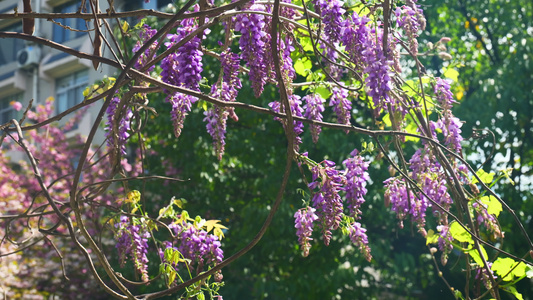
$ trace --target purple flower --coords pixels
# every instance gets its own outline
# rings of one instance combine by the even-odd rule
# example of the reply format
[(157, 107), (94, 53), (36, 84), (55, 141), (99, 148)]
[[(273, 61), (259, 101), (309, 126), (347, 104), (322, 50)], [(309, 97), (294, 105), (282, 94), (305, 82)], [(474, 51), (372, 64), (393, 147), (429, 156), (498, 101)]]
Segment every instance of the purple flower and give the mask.
[[(176, 50), (176, 52), (169, 55), (162, 60), (161, 65), (162, 70), (161, 77), (163, 82), (197, 91), (199, 91), (199, 83), (201, 79), (201, 73), (203, 70), (202, 58), (203, 54), (200, 50), (201, 42), (200, 37), (196, 36), (190, 40)], [(197, 101), (196, 97), (179, 93), (170, 93), (166, 99), (172, 104), (171, 115), (174, 126), (175, 137), (179, 137), (184, 121), (185, 117), (191, 109), (191, 104)], [(197, 27), (191, 19), (186, 19), (181, 22), (182, 27), (177, 28), (176, 34), (171, 34), (167, 35), (169, 42), (165, 43), (166, 49), (170, 48), (191, 33)]]
[(419, 228), (423, 228), (425, 221), (425, 212), (428, 206), (428, 204), (425, 198), (419, 199), (414, 193), (413, 189), (407, 187), (404, 178), (390, 178), (384, 181), (386, 191), (384, 196), (387, 204), (391, 203), (391, 208), (397, 215), (397, 217), (400, 221), (400, 225), (403, 229), (403, 220), (410, 215), (414, 222), (418, 223)]
[(316, 10), (322, 18), (322, 22), (324, 25), (324, 33), (326, 40), (332, 43), (338, 42), (340, 39), (340, 32), (343, 25), (343, 15), (345, 11), (342, 7), (344, 4), (344, 2), (336, 0), (314, 0), (313, 2)]
[(503, 238), (504, 234), (501, 230), (497, 220), (494, 215), (488, 213), (487, 208), (488, 206), (481, 202), (477, 201), (472, 204), (472, 206), (477, 215), (476, 220), (479, 225), (483, 224), (490, 232), (492, 232), (495, 238)]
[(180, 93), (176, 93), (170, 98), (169, 102), (171, 103), (171, 119), (173, 123), (175, 137), (179, 137), (183, 126), (185, 118), (191, 110), (192, 104), (198, 100), (196, 97)]
[(366, 260), (370, 262), (372, 258), (371, 253), (370, 255), (371, 250), (369, 246), (368, 245), (368, 238), (366, 234), (366, 229), (361, 227), (361, 224), (357, 222), (353, 222), (348, 228), (349, 234), (350, 239), (353, 244), (356, 245), (365, 256)]
[[(241, 57), (246, 63), (250, 70), (249, 75), (256, 98), (261, 95), (270, 73), (270, 65), (268, 58), (268, 51), (267, 47), (270, 41), (270, 36), (268, 32), (268, 27), (266, 23), (266, 16), (258, 14), (241, 14), (236, 17), (234, 21), (235, 30), (240, 32), (241, 36), (239, 41), (239, 45), (241, 52)], [(265, 6), (253, 4), (249, 10), (256, 11), (265, 11)]]
[(381, 34), (375, 33), (377, 34), (379, 43), (375, 43), (373, 39), (367, 39), (362, 54), (365, 66), (364, 71), (367, 75), (365, 79), (365, 90), (372, 99), (375, 108), (375, 112), (379, 112), (381, 109), (386, 107), (386, 104), (390, 103), (393, 110), (403, 111), (400, 105), (396, 105), (394, 101), (389, 95), (389, 91), (392, 90), (392, 84), (390, 74), (390, 66), (392, 63), (385, 55), (381, 46)]
[(305, 258), (308, 256), (311, 246), (309, 242), (312, 238), (311, 237), (313, 229), (313, 222), (319, 218), (315, 213), (316, 209), (312, 207), (300, 208), (294, 215), (295, 219), (295, 228), (297, 229), (297, 233), (299, 243), (302, 248), (302, 254)]
[[(348, 91), (345, 89), (337, 87), (332, 88), (332, 94), (329, 105), (332, 106), (337, 116), (337, 120), (339, 124), (350, 125), (351, 110), (352, 106), (351, 102), (348, 98)], [(350, 131), (346, 131), (347, 134)]]
[(281, 66), (281, 71), (283, 80), (287, 83), (291, 83), (294, 79), (296, 75), (293, 65), (293, 60), (292, 62), (291, 53), (296, 49), (292, 45), (292, 39), (288, 37), (284, 38), (286, 39), (280, 41), (279, 46), (283, 52), (281, 58), (283, 62)]
[(437, 77), (434, 92), (437, 98), (437, 100), (444, 110), (448, 110), (452, 108), (453, 103), (457, 102), (453, 99), (453, 94), (450, 89), (450, 82), (444, 79), (438, 78)]
[[(227, 102), (234, 102), (236, 99), (239, 90), (241, 89), (242, 85), (240, 78), (238, 77), (239, 71), (239, 55), (233, 53), (229, 50), (222, 52), (221, 55), (221, 64), (223, 71), (223, 79), (221, 85), (221, 95), (223, 100)], [(229, 115), (234, 121), (238, 121), (238, 118), (234, 111), (234, 108), (228, 108)]]
[(367, 40), (372, 39), (370, 29), (365, 25), (371, 20), (365, 16), (360, 17), (355, 11), (352, 16), (346, 20), (345, 20), (340, 32), (342, 42), (345, 46), (347, 52), (352, 62), (356, 65), (356, 70), (363, 71), (366, 66), (367, 59), (363, 56), (363, 51), (370, 42)]
[(463, 140), (460, 129), (462, 125), (461, 121), (453, 115), (451, 110), (452, 106), (455, 101), (453, 98), (453, 94), (450, 90), (450, 86), (449, 82), (438, 77), (437, 80), (434, 91), (436, 95), (437, 100), (443, 109), (443, 116), (439, 119), (435, 125), (435, 127), (441, 129), (445, 139), (445, 145), (450, 146), (453, 150), (460, 151), (462, 148), (461, 143)]
[[(221, 63), (223, 74), (219, 89), (215, 83), (212, 87), (211, 93), (213, 97), (218, 98), (226, 102), (235, 102), (239, 90), (242, 86), (241, 82), (238, 76), (239, 68), (239, 56), (233, 53), (229, 49), (221, 53)], [(221, 159), (225, 149), (225, 142), (226, 124), (228, 116), (238, 122), (238, 118), (233, 108), (226, 108), (215, 105), (213, 107), (204, 112), (207, 131), (213, 137), (213, 143), (217, 157)]]
[(106, 125), (105, 129), (106, 131), (107, 145), (112, 148), (116, 146), (120, 148), (122, 154), (125, 155), (126, 153), (126, 142), (130, 135), (129, 131), (130, 129), (130, 120), (133, 114), (132, 113), (131, 108), (127, 107), (125, 111), (123, 110), (117, 112), (117, 107), (121, 100), (117, 97), (113, 97), (106, 111), (107, 117)]
[[(495, 279), (497, 277), (492, 269), (492, 267), (493, 263), (488, 261), (487, 260), (487, 264), (488, 268), (483, 267), (484, 266), (479, 266), (476, 271), (475, 279), (478, 280), (482, 281), (484, 285), (488, 290), (492, 289), (492, 284), (490, 278), (491, 277)], [(490, 276), (489, 273), (487, 272), (490, 272)]]
[[(300, 99), (300, 96), (296, 95), (289, 95), (289, 103), (291, 108), (291, 112), (293, 116), (303, 117), (303, 110), (301, 106), (302, 102)], [(297, 152), (302, 141), (300, 136), (303, 132), (304, 126), (302, 122), (294, 120), (293, 123), (293, 130), (295, 134), (295, 139), (294, 143), (295, 149)], [(269, 107), (276, 112), (280, 112), (280, 102), (276, 101), (269, 103)], [(280, 119), (276, 119), (281, 121), (285, 128), (285, 122)]]
[[(158, 47), (158, 43), (156, 40), (149, 48), (145, 50), (145, 52), (140, 55), (138, 59), (135, 63), (135, 68), (140, 69), (155, 57), (156, 51)], [(138, 41), (132, 50), (135, 53), (142, 47), (143, 43), (150, 39), (158, 31), (152, 28), (145, 23), (141, 29), (140, 37), (141, 41)], [(151, 72), (155, 66), (151, 66), (146, 72)]]
[[(214, 105), (213, 107), (204, 112), (205, 117), (204, 120), (207, 124), (206, 127), (208, 132), (213, 138), (213, 145), (215, 149), (215, 152), (219, 160), (221, 159), (225, 149), (225, 143), (226, 123), (229, 112), (225, 108)], [(220, 91), (216, 89), (216, 85), (213, 85), (212, 90), (212, 97), (220, 97)]]
[(142, 224), (142, 219), (140, 220), (141, 224), (135, 225), (131, 224), (127, 216), (120, 216), (120, 223), (116, 224), (117, 232), (117, 242), (116, 247), (119, 254), (119, 260), (122, 266), (123, 266), (128, 255), (130, 256), (134, 263), (135, 268), (141, 275), (142, 281), (147, 282), (148, 280), (148, 260), (147, 256), (148, 248), (148, 240), (151, 236), (150, 233), (144, 224)]
[(367, 194), (366, 183), (370, 179), (367, 170), (368, 170), (369, 162), (364, 161), (362, 157), (358, 155), (358, 151), (354, 150), (351, 154), (352, 157), (342, 161), (346, 169), (345, 174), (346, 179), (345, 180), (346, 184), (344, 190), (346, 193), (346, 199), (351, 217), (357, 217), (361, 214), (360, 207), (365, 201), (363, 197)]
[[(307, 102), (304, 106), (305, 112), (304, 117), (313, 120), (318, 121), (322, 121), (322, 112), (324, 112), (324, 104), (325, 100), (318, 94), (312, 94), (306, 95), (303, 99)], [(314, 143), (318, 142), (319, 135), (321, 131), (321, 126), (312, 124), (310, 127), (312, 138)]]
[(317, 213), (322, 227), (322, 232), (325, 244), (328, 246), (331, 238), (331, 230), (334, 230), (338, 228), (343, 214), (343, 207), (342, 200), (339, 193), (342, 190), (345, 179), (335, 168), (335, 162), (324, 160), (324, 166), (319, 165), (312, 167), (312, 177), (313, 181), (308, 185), (312, 189), (318, 188), (320, 190), (314, 193), (312, 200), (313, 207), (317, 209)]
[(441, 263), (446, 266), (448, 254), (453, 250), (453, 244), (452, 246), (453, 238), (449, 230), (450, 229), (448, 225), (439, 225), (437, 226), (437, 230), (439, 233), (438, 244), (439, 250), (443, 251), (442, 252)]
[(411, 53), (415, 56), (418, 54), (418, 40), (417, 42), (418, 34), (419, 29), (420, 31), (421, 26), (419, 18), (418, 19), (419, 14), (417, 14), (418, 10), (417, 8), (412, 6), (404, 5), (404, 6), (396, 8), (395, 14), (397, 18), (397, 25), (404, 30), (407, 36)]
[(204, 270), (204, 265), (213, 266), (223, 261), (223, 252), (221, 248), (221, 244), (217, 236), (206, 232), (205, 230), (196, 228), (195, 225), (183, 221), (169, 224), (175, 235), (175, 240), (171, 243), (166, 244), (167, 248), (171, 247), (179, 251), (188, 261), (189, 268), (195, 268), (198, 274)]

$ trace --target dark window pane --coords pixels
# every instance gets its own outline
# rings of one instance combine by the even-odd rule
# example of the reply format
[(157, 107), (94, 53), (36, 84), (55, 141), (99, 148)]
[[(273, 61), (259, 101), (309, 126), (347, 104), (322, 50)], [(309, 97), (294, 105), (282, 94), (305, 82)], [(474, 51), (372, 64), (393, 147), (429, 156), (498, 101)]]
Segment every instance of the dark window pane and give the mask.
[[(16, 61), (16, 57), (18, 52), (24, 48), (24, 41), (20, 39), (14, 39), (11, 38), (7, 39), (3, 39), (0, 43), (0, 66), (11, 62)], [(8, 27), (2, 28), (2, 31), (18, 32), (22, 32), (22, 26), (20, 22), (17, 23)]]

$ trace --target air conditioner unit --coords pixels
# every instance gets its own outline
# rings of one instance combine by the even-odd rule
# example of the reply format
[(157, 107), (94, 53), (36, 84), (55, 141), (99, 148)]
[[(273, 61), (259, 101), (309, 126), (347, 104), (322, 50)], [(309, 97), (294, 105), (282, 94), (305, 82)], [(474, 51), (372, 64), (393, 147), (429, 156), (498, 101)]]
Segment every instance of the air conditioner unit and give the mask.
[(41, 56), (41, 49), (37, 46), (29, 46), (17, 52), (17, 61), (18, 67), (24, 69), (28, 69), (33, 67), (38, 64), (39, 64)]

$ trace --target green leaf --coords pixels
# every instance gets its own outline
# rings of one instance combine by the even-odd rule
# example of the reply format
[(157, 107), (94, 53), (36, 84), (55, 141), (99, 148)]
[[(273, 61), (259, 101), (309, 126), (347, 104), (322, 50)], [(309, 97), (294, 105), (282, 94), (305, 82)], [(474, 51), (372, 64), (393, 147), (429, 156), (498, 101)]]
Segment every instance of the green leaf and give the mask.
[(480, 200), (483, 204), (487, 205), (487, 212), (497, 217), (498, 217), (501, 211), (503, 210), (502, 205), (495, 197), (491, 196), (485, 196), (480, 198)]
[(432, 244), (436, 244), (438, 241), (439, 235), (435, 234), (435, 231), (431, 229), (430, 229), (427, 234), (426, 239), (426, 245)]
[(320, 86), (316, 88), (315, 91), (317, 93), (324, 99), (328, 99), (331, 95), (332, 94), (329, 89)]
[(514, 295), (518, 300), (522, 300), (524, 299), (521, 293), (518, 292), (514, 286), (510, 286), (504, 289), (504, 290)]
[(129, 29), (129, 23), (127, 21), (123, 21), (122, 26), (122, 28), (123, 32), (127, 32)]
[(512, 179), (511, 180), (510, 174), (513, 170), (513, 168), (509, 168), (501, 170), (502, 174), (503, 172), (504, 178), (505, 176), (514, 187), (515, 183)]
[(294, 63), (294, 67), (295, 71), (297, 74), (305, 77), (306, 76), (310, 73), (312, 67), (312, 63), (308, 58), (304, 57), (305, 58), (300, 58)]
[[(484, 266), (484, 265), (483, 261), (476, 248), (473, 248), (473, 247), (469, 249), (464, 251), (465, 253), (469, 254), (476, 263), (477, 264), (480, 266)], [(487, 259), (488, 257), (487, 253), (483, 246), (480, 245), (480, 248), (482, 251), (484, 258)]]
[(505, 281), (512, 281), (516, 277), (518, 278), (526, 276), (527, 265), (522, 262), (518, 263), (511, 258), (498, 258), (493, 264), (491, 269), (500, 277)]
[(175, 270), (171, 265), (167, 265), (166, 271), (166, 275), (168, 278), (168, 286), (169, 286), (175, 281), (176, 275), (177, 274)]
[(453, 238), (456, 240), (460, 242), (466, 242), (470, 244), (474, 243), (471, 236), (458, 222), (454, 221), (453, 221), (450, 226), (450, 227), (449, 231)]
[(454, 295), (456, 299), (459, 299), (463, 300), (465, 299), (461, 292), (458, 290), (454, 290)]
[(175, 199), (173, 196), (172, 201), (172, 203), (177, 206), (181, 209), (183, 209), (184, 205), (187, 204), (187, 200), (182, 198), (178, 199)]
[(303, 50), (307, 52), (308, 51), (312, 52), (314, 51), (313, 48), (311, 41), (312, 40), (308, 37), (300, 37), (300, 42), (302, 46)]
[(458, 80), (459, 72), (456, 70), (452, 68), (448, 68), (443, 74), (444, 77), (450, 79), (454, 81), (452, 82), (458, 82)]
[[(495, 173), (488, 173), (483, 170), (484, 169), (479, 169), (476, 173), (483, 183), (488, 184), (492, 183), (493, 179), (494, 179)], [(472, 184), (478, 183), (479, 182), (475, 176), (472, 180)]]

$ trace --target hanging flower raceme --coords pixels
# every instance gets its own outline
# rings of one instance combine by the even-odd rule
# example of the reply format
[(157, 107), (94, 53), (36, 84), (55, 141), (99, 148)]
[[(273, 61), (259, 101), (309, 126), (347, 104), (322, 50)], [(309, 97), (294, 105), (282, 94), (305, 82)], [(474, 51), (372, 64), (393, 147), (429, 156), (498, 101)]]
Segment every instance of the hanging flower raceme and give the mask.
[(437, 78), (434, 91), (438, 102), (443, 109), (443, 116), (437, 121), (436, 125), (442, 132), (445, 138), (445, 145), (451, 147), (452, 150), (459, 151), (462, 149), (461, 143), (463, 139), (461, 135), (461, 130), (462, 122), (454, 116), (451, 110), (453, 103), (457, 102), (453, 98), (453, 94), (450, 89), (450, 83), (446, 80), (439, 78)]
[[(238, 92), (242, 87), (241, 81), (239, 77), (239, 70), (240, 66), (239, 63), (240, 59), (238, 54), (233, 53), (229, 50), (222, 52), (221, 55), (221, 66), (223, 70), (223, 79), (221, 85), (221, 96), (224, 101), (229, 102), (235, 102)], [(238, 121), (238, 118), (234, 111), (234, 108), (227, 108), (229, 115), (234, 121)]]
[[(225, 145), (226, 123), (229, 113), (225, 108), (215, 105), (204, 112), (205, 117), (203, 122), (206, 122), (206, 128), (208, 132), (213, 138), (213, 145), (215, 149), (215, 152), (219, 160), (221, 159), (225, 149)], [(213, 85), (211, 95), (217, 98), (221, 98), (221, 91), (216, 88), (216, 85)]]
[[(203, 70), (201, 44), (201, 39), (197, 36), (195, 36), (188, 41), (174, 52), (163, 59), (161, 63), (162, 72), (161, 77), (163, 82), (197, 91), (199, 91), (199, 85), (201, 78), (201, 73)], [(199, 99), (190, 95), (179, 93), (169, 93), (167, 99), (172, 105), (171, 112), (171, 116), (173, 123), (175, 136), (179, 137), (186, 116), (191, 110), (191, 106)], [(181, 22), (181, 26), (177, 28), (176, 34), (171, 34), (167, 35), (169, 42), (165, 43), (167, 49), (178, 43), (188, 36), (197, 27), (192, 19), (186, 19)]]
[(112, 148), (115, 148), (115, 142), (124, 156), (126, 153), (126, 142), (130, 135), (130, 120), (133, 115), (131, 110), (128, 106), (125, 111), (117, 112), (117, 107), (121, 100), (117, 97), (113, 97), (106, 111), (107, 116), (106, 127), (105, 126), (106, 133), (107, 145)]
[[(234, 21), (234, 26), (235, 30), (240, 32), (241, 36), (239, 40), (239, 45), (241, 52), (241, 58), (246, 62), (246, 66), (250, 69), (249, 74), (250, 79), (255, 96), (259, 97), (262, 93), (269, 76), (270, 71), (270, 63), (268, 59), (268, 46), (270, 42), (270, 36), (266, 22), (266, 16), (259, 14), (241, 14), (236, 17)], [(248, 9), (252, 11), (265, 11), (265, 6), (254, 4)]]
[(372, 42), (367, 40), (372, 39), (370, 29), (365, 25), (371, 20), (365, 16), (359, 16), (355, 11), (351, 16), (344, 21), (340, 31), (342, 44), (343, 44), (350, 59), (355, 65), (356, 70), (361, 71), (365, 70), (368, 59), (364, 57), (363, 52), (368, 44)]
[(132, 224), (127, 216), (120, 216), (120, 223), (116, 224), (117, 232), (117, 242), (116, 246), (119, 256), (119, 260), (122, 266), (123, 266), (128, 255), (133, 260), (135, 268), (141, 275), (141, 277), (144, 282), (148, 281), (148, 260), (147, 256), (148, 250), (148, 240), (151, 236), (145, 225), (144, 226), (141, 219), (138, 224)]
[(365, 90), (372, 99), (375, 108), (375, 112), (378, 113), (381, 109), (386, 108), (387, 104), (390, 104), (393, 111), (400, 111), (404, 114), (407, 113), (403, 110), (402, 106), (395, 103), (394, 99), (389, 96), (389, 92), (392, 90), (392, 86), (390, 66), (392, 65), (392, 61), (388, 58), (386, 56), (382, 47), (382, 33), (380, 28), (373, 29), (373, 38), (365, 40), (364, 49), (362, 53), (362, 57), (365, 66), (364, 71), (367, 75), (365, 79)]
[(328, 246), (331, 238), (331, 230), (334, 230), (338, 228), (342, 217), (343, 207), (342, 200), (339, 193), (342, 190), (345, 179), (335, 167), (335, 163), (331, 161), (325, 160), (322, 165), (317, 165), (312, 168), (312, 177), (313, 181), (309, 184), (309, 188), (314, 189), (318, 188), (318, 192), (315, 193), (312, 199), (313, 207), (317, 209), (317, 214), (319, 218), (319, 222), (322, 228), (323, 239), (325, 244)]
[(370, 246), (369, 248), (368, 243), (368, 238), (366, 234), (366, 229), (361, 227), (361, 224), (358, 222), (354, 222), (349, 225), (348, 229), (351, 242), (358, 247), (363, 254), (365, 256), (366, 260), (370, 262), (372, 258)]
[(297, 211), (294, 216), (295, 218), (295, 227), (297, 230), (297, 234), (299, 243), (302, 248), (302, 254), (304, 257), (308, 256), (311, 246), (309, 242), (312, 238), (311, 237), (313, 229), (313, 222), (317, 220), (319, 216), (315, 215), (316, 209), (312, 207), (305, 207), (307, 208), (302, 208)]
[[(212, 86), (211, 93), (213, 97), (218, 98), (226, 102), (235, 102), (239, 90), (242, 86), (241, 82), (238, 76), (239, 68), (239, 56), (233, 53), (228, 49), (221, 54), (221, 66), (223, 71), (223, 75), (220, 82), (220, 88), (217, 88), (216, 84)], [(221, 159), (225, 149), (225, 144), (226, 124), (228, 116), (238, 122), (238, 118), (233, 108), (226, 108), (215, 105), (204, 112), (207, 131), (213, 137), (213, 143), (217, 157)]]
[[(351, 154), (351, 158), (346, 159), (343, 163), (346, 168), (343, 172), (336, 170), (334, 161), (325, 160), (319, 164), (308, 162), (307, 153), (302, 154), (302, 160), (311, 166), (312, 182), (307, 186), (314, 192), (311, 201), (311, 205), (301, 209), (295, 213), (295, 225), (304, 257), (309, 254), (311, 236), (313, 231), (315, 220), (320, 225), (325, 246), (329, 245), (332, 235), (332, 231), (341, 228), (343, 233), (349, 236), (350, 240), (359, 248), (367, 260), (371, 258), (366, 231), (355, 219), (360, 218), (360, 206), (364, 201), (363, 197), (366, 193), (365, 185), (369, 178), (367, 173), (368, 163), (363, 160), (356, 149)], [(343, 198), (341, 196), (341, 192), (345, 192), (350, 212), (350, 217), (344, 214)]]
[[(347, 90), (336, 86), (332, 88), (332, 94), (330, 100), (329, 106), (333, 107), (333, 109), (336, 114), (337, 118), (337, 122), (340, 124), (349, 125), (350, 121), (352, 105), (351, 101), (348, 98), (349, 95)], [(348, 131), (345, 132), (348, 133)]]
[(219, 238), (216, 235), (207, 233), (205, 230), (196, 228), (196, 226), (185, 221), (179, 221), (169, 225), (169, 228), (173, 231), (175, 238), (173, 242), (166, 242), (167, 248), (173, 248), (179, 251), (187, 261), (189, 268), (194, 268), (198, 274), (204, 270), (204, 266), (214, 266), (223, 261), (224, 257)]
[(316, 10), (322, 18), (322, 22), (324, 26), (324, 35), (327, 41), (331, 43), (337, 43), (340, 39), (340, 33), (343, 22), (343, 15), (346, 11), (342, 7), (344, 4), (344, 2), (336, 0), (314, 0), (313, 2)]
[[(156, 53), (156, 49), (158, 48), (158, 42), (156, 41), (149, 46), (145, 51), (145, 52), (141, 54), (135, 63), (134, 67), (137, 69), (141, 69), (144, 66), (155, 57)], [(141, 41), (138, 41), (132, 49), (133, 53), (136, 53), (142, 46), (145, 42), (154, 36), (157, 32), (157, 30), (153, 29), (145, 23), (141, 29), (140, 36)], [(147, 71), (147, 73), (151, 72), (155, 67), (153, 64)]]
[[(322, 121), (322, 114), (325, 110), (324, 105), (325, 100), (318, 94), (308, 94), (303, 99), (306, 103), (303, 107), (305, 111), (304, 117), (305, 117), (311, 120), (318, 121)], [(312, 138), (314, 143), (318, 142), (319, 135), (321, 131), (321, 126), (312, 124), (310, 127)]]
[(396, 8), (395, 14), (397, 19), (396, 20), (398, 27), (402, 28), (407, 36), (409, 45), (409, 49), (412, 55), (416, 57), (418, 54), (418, 43), (417, 39), (419, 35), (418, 33), (421, 28), (421, 21), (418, 17), (421, 15), (417, 13), (418, 9), (415, 7), (404, 5), (404, 6)]
[(386, 204), (390, 204), (392, 209), (397, 215), (400, 222), (399, 224), (402, 229), (403, 227), (403, 221), (409, 216), (411, 216), (412, 220), (418, 224), (421, 229), (425, 223), (426, 210), (429, 204), (427, 203), (426, 198), (420, 199), (415, 196), (413, 189), (407, 187), (406, 181), (402, 178), (397, 178), (393, 177), (384, 181), (386, 191), (384, 195)]
[(357, 218), (360, 216), (361, 212), (360, 207), (365, 201), (363, 197), (367, 194), (366, 183), (370, 178), (368, 172), (369, 162), (365, 160), (359, 155), (357, 149), (351, 152), (351, 157), (343, 161), (346, 170), (345, 173), (345, 185), (344, 190), (346, 193), (346, 200), (349, 211), (349, 216)]
[[(300, 96), (296, 95), (289, 95), (289, 103), (291, 110), (292, 115), (295, 116), (302, 117), (303, 115), (302, 101), (300, 100)], [(293, 130), (295, 135), (295, 139), (294, 144), (295, 151), (298, 151), (300, 145), (302, 142), (300, 135), (303, 133), (304, 124), (300, 121), (294, 120), (293, 123)], [(274, 111), (279, 113), (281, 108), (280, 106), (280, 102), (276, 101), (269, 103), (269, 107)], [(278, 120), (285, 124), (283, 120), (279, 119)]]
[(282, 51), (282, 57), (281, 55), (282, 60), (281, 69), (282, 77), (286, 84), (292, 83), (296, 76), (296, 73), (294, 69), (293, 62), (292, 57), (291, 59), (291, 54), (295, 49), (292, 44), (293, 43), (292, 39), (287, 36), (285, 39), (279, 41), (279, 46)]

